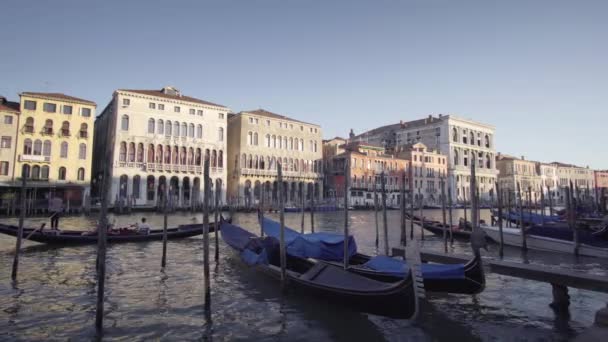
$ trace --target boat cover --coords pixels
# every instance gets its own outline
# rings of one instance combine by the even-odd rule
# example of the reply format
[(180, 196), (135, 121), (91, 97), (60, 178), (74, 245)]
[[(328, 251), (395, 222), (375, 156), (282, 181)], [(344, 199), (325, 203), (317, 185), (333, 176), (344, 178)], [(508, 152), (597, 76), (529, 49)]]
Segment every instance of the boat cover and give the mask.
[[(566, 225), (549, 225), (545, 226), (537, 225), (526, 230), (526, 235), (533, 235), (557, 239), (562, 240), (573, 241), (574, 237), (573, 230)], [(596, 247), (604, 248), (608, 248), (608, 240), (607, 240), (600, 236), (595, 235), (587, 230), (579, 229), (578, 234), (580, 243)]]
[[(284, 235), (287, 253), (290, 255), (303, 258), (312, 258), (329, 261), (342, 261), (344, 254), (344, 239), (343, 235), (325, 232), (302, 234), (286, 226), (284, 228)], [(266, 235), (279, 239), (280, 235), (280, 223), (264, 217), (263, 222), (263, 229)], [(349, 253), (349, 258), (353, 256), (357, 253), (356, 242), (351, 234), (348, 241)]]
[[(422, 263), (421, 268), (423, 279), (464, 279), (465, 275), (464, 264), (428, 264)], [(400, 277), (405, 277), (409, 272), (409, 266), (405, 263), (403, 261), (386, 256), (374, 256), (367, 262), (363, 266), (376, 271), (389, 274)]]

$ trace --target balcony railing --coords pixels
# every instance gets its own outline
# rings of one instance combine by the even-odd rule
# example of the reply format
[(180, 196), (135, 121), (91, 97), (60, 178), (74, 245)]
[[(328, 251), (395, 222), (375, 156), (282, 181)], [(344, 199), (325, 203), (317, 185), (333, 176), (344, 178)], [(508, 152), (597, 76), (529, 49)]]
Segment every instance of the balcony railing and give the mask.
[(61, 135), (64, 136), (70, 136), (70, 132), (69, 129), (62, 129), (61, 131)]

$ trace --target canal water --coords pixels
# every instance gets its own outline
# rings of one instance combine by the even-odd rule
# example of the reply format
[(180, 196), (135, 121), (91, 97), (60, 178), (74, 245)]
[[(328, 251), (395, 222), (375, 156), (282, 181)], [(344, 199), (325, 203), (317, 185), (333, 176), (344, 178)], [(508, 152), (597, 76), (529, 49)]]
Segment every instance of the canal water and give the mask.
[[(593, 323), (595, 312), (608, 302), (608, 295), (570, 288), (571, 301), (570, 318), (557, 317), (548, 305), (552, 299), (550, 285), (492, 274), (487, 274), (487, 287), (483, 293), (475, 295), (429, 294), (421, 320), (415, 324), (405, 321), (354, 312), (324, 301), (290, 292), (281, 296), (279, 284), (243, 265), (220, 238), (220, 261), (211, 267), (212, 307), (212, 323), (205, 322), (203, 312), (203, 288), (202, 237), (169, 241), (167, 269), (160, 271), (162, 242), (109, 245), (107, 257), (105, 340), (127, 341), (154, 340), (197, 340), (204, 339), (220, 341), (247, 340), (334, 341), (486, 341), (501, 340), (534, 341), (571, 339)], [(89, 340), (94, 338), (96, 290), (95, 273), (96, 246), (54, 247), (26, 242), (22, 252), (18, 284), (11, 284), (10, 277), (15, 238), (0, 235), (0, 341), (51, 340)], [(526, 257), (530, 263), (608, 275), (608, 261), (594, 258), (578, 258), (568, 255), (530, 251)], [(376, 254), (374, 212), (352, 211), (349, 223), (361, 252)], [(315, 226), (318, 231), (340, 232), (343, 225), (343, 212), (315, 214)], [(153, 227), (162, 227), (162, 216), (153, 213), (114, 217), (118, 226), (133, 223), (145, 215)], [(397, 245), (399, 240), (399, 212), (388, 211), (389, 245)], [(62, 227), (85, 230), (94, 223), (95, 218), (71, 217), (62, 219)], [(169, 216), (169, 226), (202, 221), (202, 214), (179, 213)], [(254, 214), (237, 214), (233, 221), (255, 232), (260, 231)], [(422, 247), (443, 251), (442, 239), (426, 232)], [(449, 251), (460, 254), (471, 254), (467, 243), (456, 241)], [(300, 223), (300, 214), (286, 214), (286, 225), (297, 228)], [(505, 259), (522, 261), (519, 249), (507, 248)], [(440, 219), (442, 211), (426, 211), (425, 216)], [(26, 226), (38, 226), (43, 219), (26, 219)], [(498, 247), (493, 244), (485, 256), (496, 257)], [(310, 217), (306, 216), (306, 230), (310, 228)], [(16, 223), (15, 219), (2, 219), (2, 222)], [(212, 234), (211, 242), (212, 256), (215, 242)], [(488, 211), (481, 215), (488, 219)]]

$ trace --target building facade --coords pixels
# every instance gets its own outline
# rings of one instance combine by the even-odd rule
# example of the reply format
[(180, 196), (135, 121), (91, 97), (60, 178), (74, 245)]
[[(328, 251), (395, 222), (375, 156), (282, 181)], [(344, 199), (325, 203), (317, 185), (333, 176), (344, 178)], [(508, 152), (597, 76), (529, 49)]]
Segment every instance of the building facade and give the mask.
[(387, 206), (397, 206), (400, 202), (400, 196), (401, 178), (404, 171), (406, 176), (406, 192), (410, 192), (410, 169), (409, 162), (392, 154), (387, 154), (384, 147), (369, 143), (361, 142), (353, 142), (340, 146), (343, 152), (332, 157), (329, 175), (329, 186), (333, 189), (336, 202), (343, 204), (344, 190), (345, 163), (348, 163), (350, 179), (349, 183), (348, 206), (365, 206), (369, 207), (374, 205), (374, 188), (380, 195), (381, 185), (381, 177), (384, 172), (385, 179), (385, 189), (387, 193)]
[(557, 167), (558, 186), (558, 203), (565, 205), (566, 194), (566, 190), (572, 183), (575, 198), (579, 199), (588, 199), (591, 197), (595, 197), (594, 188), (595, 190), (595, 172), (587, 167), (581, 167), (574, 165), (556, 162), (550, 164)]
[(541, 179), (541, 184), (543, 188), (544, 196), (547, 204), (551, 199), (552, 203), (556, 203), (559, 198), (559, 193), (558, 189), (559, 179), (557, 173), (557, 166), (551, 164), (541, 163), (537, 163), (537, 172)]
[(254, 206), (264, 194), (265, 203), (277, 204), (277, 163), (282, 163), (285, 196), (287, 205), (299, 205), (303, 190), (307, 199), (313, 191), (317, 200), (322, 198), (323, 190), (322, 131), (319, 125), (304, 122), (260, 109), (233, 114), (228, 120), (228, 191), (230, 199), (241, 206)]
[(442, 182), (445, 181), (445, 194), (447, 199), (448, 191), (448, 166), (447, 157), (435, 150), (430, 150), (422, 143), (416, 143), (410, 145), (399, 147), (400, 150), (398, 156), (408, 161), (410, 168), (410, 172), (409, 176), (410, 182), (410, 187), (414, 191), (413, 195), (416, 203), (422, 203), (426, 205), (440, 205), (442, 202)]
[(595, 195), (599, 203), (603, 210), (607, 210), (606, 204), (608, 200), (608, 170), (604, 170), (600, 171), (599, 170), (594, 172), (595, 178), (595, 190), (596, 194)]
[(501, 188), (501, 192), (505, 194), (508, 192), (513, 194), (517, 194), (518, 184), (522, 193), (522, 200), (526, 201), (529, 193), (532, 197), (530, 201), (534, 202), (534, 200), (540, 201), (541, 197), (541, 187), (543, 180), (538, 172), (539, 168), (537, 162), (528, 160), (523, 157), (519, 158), (499, 153), (496, 159), (497, 168), (499, 172), (498, 177), (498, 182)]
[(5, 97), (0, 96), (0, 166), (0, 187), (8, 187), (13, 185), (17, 139), (17, 133), (19, 125), (20, 114), (20, 104), (17, 102), (9, 102)]
[(337, 196), (336, 190), (333, 183), (333, 158), (337, 155), (342, 153), (346, 150), (344, 148), (348, 140), (338, 137), (332, 138), (334, 139), (323, 140), (323, 152), (322, 150), (323, 158), (324, 184), (324, 197), (329, 199), (334, 198)]
[(185, 208), (202, 204), (203, 176), (204, 159), (208, 159), (210, 163), (211, 192), (218, 187), (222, 188), (221, 199), (225, 201), (226, 175), (225, 158), (228, 108), (220, 105), (183, 95), (175, 87), (165, 87), (160, 90), (116, 90), (113, 94), (112, 99), (95, 122), (96, 138), (95, 145), (94, 184), (96, 197), (101, 194), (98, 180), (105, 167), (110, 163), (112, 179), (109, 195), (110, 201), (118, 205), (148, 206), (152, 207), (161, 205), (166, 190), (170, 193), (169, 201), (172, 206)]
[[(422, 143), (429, 149), (436, 150), (447, 157), (448, 163), (448, 179), (447, 183), (451, 190), (453, 201), (469, 200), (470, 194), (469, 186), (471, 173), (470, 169), (472, 160), (475, 160), (477, 182), (482, 200), (490, 200), (494, 191), (498, 172), (496, 168), (496, 151), (494, 143), (495, 130), (493, 126), (454, 116), (441, 114), (437, 117), (429, 116), (423, 119), (401, 123), (396, 125), (390, 125), (380, 134), (386, 138), (386, 147), (388, 151), (397, 149), (416, 143)], [(391, 137), (394, 130), (394, 144)], [(362, 134), (358, 139), (366, 135)]]
[(90, 180), (92, 159), (93, 135), (93, 128), (96, 106), (95, 102), (59, 93), (47, 93), (25, 92), (20, 94), (20, 104), (21, 112), (17, 136), (15, 167), (14, 171), (15, 179), (24, 174), (27, 179), (27, 186), (34, 188), (34, 198), (39, 201), (45, 206), (49, 195), (61, 197), (73, 206), (81, 206), (90, 189)]

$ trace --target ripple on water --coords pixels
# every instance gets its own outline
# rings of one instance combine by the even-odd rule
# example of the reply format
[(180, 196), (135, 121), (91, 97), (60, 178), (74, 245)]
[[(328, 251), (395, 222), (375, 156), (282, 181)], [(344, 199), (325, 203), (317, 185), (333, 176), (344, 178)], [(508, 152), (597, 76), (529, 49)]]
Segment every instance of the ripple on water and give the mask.
[[(209, 335), (220, 341), (247, 340), (361, 340), (365, 341), (388, 340), (392, 341), (415, 340), (566, 340), (591, 324), (596, 311), (608, 301), (607, 296), (587, 291), (572, 290), (571, 320), (557, 320), (548, 305), (551, 300), (551, 289), (549, 285), (493, 274), (488, 274), (486, 291), (476, 296), (441, 294), (430, 294), (419, 323), (413, 325), (409, 322), (353, 312), (324, 301), (290, 292), (281, 296), (279, 284), (244, 266), (220, 239), (220, 264), (211, 264), (212, 308), (212, 324), (206, 323), (204, 317), (202, 243), (200, 237), (169, 242), (167, 268), (161, 273), (160, 264), (163, 245), (159, 242), (136, 244), (109, 245), (107, 256), (105, 339), (120, 341), (167, 340), (197, 340)], [(93, 337), (96, 293), (95, 269), (96, 251), (95, 246), (57, 248), (26, 242), (21, 258), (19, 283), (14, 288), (9, 281), (14, 238), (0, 236), (0, 340), (88, 340)], [(607, 274), (608, 262), (599, 259), (582, 258), (531, 251), (528, 255), (529, 262), (554, 267), (574, 269), (599, 274)], [(368, 212), (353, 212), (349, 223), (360, 250), (370, 254), (376, 253), (374, 215)], [(316, 213), (317, 231), (341, 231), (343, 224), (343, 213)], [(388, 214), (390, 242), (399, 241), (398, 212), (391, 210)], [(72, 218), (62, 220), (64, 226), (71, 229), (87, 229), (95, 219)], [(170, 217), (170, 225), (189, 223), (202, 218), (200, 214), (177, 214)], [(259, 231), (255, 215), (240, 215), (234, 220), (254, 232)], [(424, 248), (443, 250), (442, 239), (426, 233)], [(115, 217), (118, 225), (136, 222), (143, 214)], [(456, 240), (450, 251), (461, 254), (469, 251), (468, 244)], [(288, 225), (299, 229), (301, 215), (290, 214), (285, 217)], [(517, 249), (505, 248), (506, 260), (522, 261)], [(162, 216), (147, 212), (148, 221), (154, 226), (162, 226)], [(40, 218), (26, 221), (29, 226), (40, 225)], [(497, 246), (490, 246), (490, 254), (497, 255)], [(379, 250), (383, 250), (381, 225)], [(210, 255), (214, 255), (214, 235)], [(306, 230), (311, 222), (307, 216)], [(430, 218), (438, 213), (428, 212)]]

